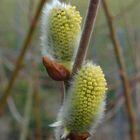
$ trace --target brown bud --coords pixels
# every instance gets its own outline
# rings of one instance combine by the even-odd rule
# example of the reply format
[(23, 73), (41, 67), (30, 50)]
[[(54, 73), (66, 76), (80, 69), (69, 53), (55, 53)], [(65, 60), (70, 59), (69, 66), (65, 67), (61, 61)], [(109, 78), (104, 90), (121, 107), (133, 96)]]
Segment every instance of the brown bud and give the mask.
[(68, 137), (67, 138), (67, 139), (74, 140), (85, 140), (90, 137), (90, 134), (88, 133), (76, 134), (78, 133), (70, 133)]
[(56, 62), (57, 61), (51, 60), (46, 56), (44, 56), (43, 59), (43, 63), (48, 73), (51, 78), (57, 81), (63, 81), (67, 80), (70, 76), (70, 71), (64, 67), (65, 66), (61, 64)]

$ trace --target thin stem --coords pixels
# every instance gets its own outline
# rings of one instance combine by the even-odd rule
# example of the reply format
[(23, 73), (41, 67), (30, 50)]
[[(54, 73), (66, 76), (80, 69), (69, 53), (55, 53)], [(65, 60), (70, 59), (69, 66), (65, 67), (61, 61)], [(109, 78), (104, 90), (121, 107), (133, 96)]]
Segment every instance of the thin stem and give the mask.
[(108, 25), (110, 32), (110, 37), (112, 42), (114, 46), (114, 51), (116, 55), (116, 59), (119, 67), (121, 80), (122, 80), (122, 84), (124, 89), (124, 93), (125, 101), (127, 109), (130, 126), (130, 134), (131, 140), (136, 140), (136, 130), (135, 115), (134, 115), (132, 103), (130, 93), (130, 88), (128, 78), (126, 72), (124, 61), (124, 59), (122, 53), (121, 47), (119, 41), (117, 37), (117, 34), (116, 29), (114, 23), (114, 19), (113, 19), (111, 11), (110, 12), (108, 4), (106, 0), (103, 0), (103, 6), (105, 14), (107, 19)]
[(29, 31), (26, 38), (21, 51), (17, 60), (17, 62), (15, 68), (11, 77), (8, 83), (6, 88), (5, 89), (4, 93), (1, 99), (0, 100), (0, 112), (2, 112), (6, 104), (6, 101), (7, 99), (10, 95), (14, 84), (17, 76), (21, 68), (24, 58), (28, 48), (29, 48), (33, 35), (34, 32), (36, 28), (37, 24), (38, 21), (42, 10), (43, 6), (44, 5), (46, 0), (41, 0), (36, 13), (29, 29)]
[(89, 6), (88, 10), (87, 15), (84, 26), (81, 38), (78, 51), (76, 57), (73, 67), (72, 74), (75, 74), (76, 73), (78, 69), (80, 69), (82, 64), (85, 59), (89, 45), (89, 43), (93, 29), (95, 23), (97, 11), (98, 11), (99, 3), (100, 0), (90, 0)]
[[(71, 78), (68, 80), (70, 80), (77, 71), (79, 69), (80, 69), (85, 59), (89, 45), (89, 42), (91, 37), (95, 22), (98, 9), (100, 0), (90, 0), (90, 1), (87, 13), (86, 19), (85, 21), (83, 30), (79, 45), (79, 46), (75, 60), (73, 67), (72, 72)], [(90, 135), (87, 133), (86, 133), (83, 135), (75, 134), (71, 133), (68, 137), (69, 139), (74, 140), (83, 140), (87, 139)], [(66, 90), (68, 90), (68, 89), (70, 85), (69, 86), (69, 82), (70, 81), (65, 81)]]
[(89, 6), (88, 9), (87, 14), (84, 25), (83, 30), (80, 41), (76, 57), (74, 63), (72, 71), (72, 74), (69, 80), (67, 81), (65, 81), (66, 90), (68, 90), (69, 86), (69, 82), (72, 78), (75, 73), (76, 73), (78, 69), (80, 69), (85, 59), (89, 45), (89, 43), (92, 33), (96, 19), (96, 16), (97, 14), (100, 1), (101, 0), (90, 0)]

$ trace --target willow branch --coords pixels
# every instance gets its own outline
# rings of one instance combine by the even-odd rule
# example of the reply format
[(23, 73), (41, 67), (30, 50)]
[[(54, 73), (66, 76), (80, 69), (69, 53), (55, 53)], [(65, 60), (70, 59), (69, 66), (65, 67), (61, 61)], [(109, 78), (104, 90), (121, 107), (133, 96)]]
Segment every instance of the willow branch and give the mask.
[(108, 4), (106, 0), (103, 0), (103, 8), (107, 19), (108, 25), (110, 32), (110, 37), (114, 47), (114, 51), (116, 55), (116, 59), (119, 67), (120, 73), (120, 78), (121, 78), (124, 91), (125, 102), (126, 104), (128, 114), (130, 129), (130, 134), (131, 140), (136, 140), (136, 130), (135, 115), (134, 115), (132, 103), (130, 93), (130, 88), (127, 75), (126, 72), (124, 61), (124, 58), (123, 57), (121, 48), (120, 43), (117, 37), (117, 34), (116, 29), (114, 23), (114, 19), (113, 19), (111, 11), (110, 12)]
[(76, 73), (78, 69), (80, 69), (82, 64), (85, 59), (87, 52), (89, 44), (89, 43), (93, 29), (95, 22), (98, 9), (99, 5), (99, 1), (101, 0), (90, 0), (90, 1), (87, 13), (86, 19), (85, 21), (83, 30), (82, 35), (81, 37), (79, 46), (75, 61), (73, 67), (72, 74)]
[[(90, 40), (92, 33), (95, 23), (97, 13), (99, 5), (100, 0), (90, 0), (88, 9), (86, 19), (84, 25), (83, 30), (80, 41), (79, 46), (75, 60), (72, 71), (71, 79), (72, 77), (75, 73), (76, 73), (78, 69), (80, 69), (85, 59), (89, 45)], [(84, 134), (84, 137), (82, 134), (78, 134), (70, 133), (70, 135), (65, 139), (69, 138), (67, 139), (74, 140), (83, 140), (87, 139), (90, 135), (87, 133)], [(66, 83), (66, 89), (69, 88), (69, 85), (67, 80)]]
[(87, 14), (84, 25), (83, 30), (80, 41), (76, 57), (74, 63), (72, 71), (72, 74), (69, 80), (65, 82), (66, 87), (66, 91), (69, 87), (69, 82), (72, 78), (75, 73), (76, 73), (78, 69), (80, 69), (85, 59), (89, 45), (89, 43), (92, 33), (95, 23), (96, 19), (96, 17), (99, 5), (100, 0), (90, 0), (89, 6), (88, 9)]
[(37, 25), (37, 23), (39, 19), (43, 6), (44, 5), (46, 0), (41, 0), (36, 13), (30, 27), (26, 38), (21, 51), (17, 60), (17, 62), (15, 68), (11, 77), (8, 83), (6, 88), (5, 89), (4, 93), (1, 99), (0, 100), (0, 112), (2, 112), (6, 104), (6, 101), (7, 99), (10, 95), (14, 84), (17, 76), (21, 68), (25, 55), (30, 45), (33, 35)]

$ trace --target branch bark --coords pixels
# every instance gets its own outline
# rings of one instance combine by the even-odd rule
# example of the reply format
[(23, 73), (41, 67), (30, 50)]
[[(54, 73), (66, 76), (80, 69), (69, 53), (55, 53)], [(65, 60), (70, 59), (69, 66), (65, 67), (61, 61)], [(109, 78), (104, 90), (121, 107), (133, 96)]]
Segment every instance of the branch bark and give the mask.
[(89, 43), (92, 33), (95, 23), (96, 19), (96, 16), (97, 14), (100, 1), (101, 0), (90, 0), (88, 9), (84, 25), (83, 30), (80, 41), (78, 49), (74, 63), (71, 76), (70, 76), (69, 80), (65, 81), (65, 86), (67, 91), (69, 87), (69, 82), (77, 71), (79, 69), (80, 69), (85, 59), (89, 45)]
[(39, 19), (43, 6), (44, 5), (46, 0), (41, 0), (40, 2), (36, 13), (30, 27), (26, 38), (21, 51), (17, 60), (17, 62), (15, 68), (11, 77), (8, 83), (6, 88), (5, 89), (4, 93), (0, 100), (0, 111), (1, 113), (6, 105), (6, 101), (7, 99), (10, 95), (14, 84), (17, 76), (21, 68), (25, 55), (30, 45), (33, 35), (37, 25), (37, 23)]
[(96, 17), (99, 5), (100, 0), (90, 0), (90, 1), (87, 13), (86, 19), (85, 21), (83, 30), (82, 35), (81, 37), (79, 46), (75, 61), (73, 67), (72, 74), (74, 74), (78, 71), (77, 70), (81, 68), (82, 64), (85, 59), (89, 45), (89, 43), (92, 33), (94, 25), (95, 25)]
[[(89, 45), (89, 43), (92, 33), (95, 23), (96, 19), (96, 16), (97, 14), (100, 1), (101, 0), (90, 0), (88, 9), (86, 19), (84, 25), (83, 30), (80, 41), (79, 46), (75, 60), (72, 71), (72, 74), (69, 80), (65, 82), (66, 90), (69, 88), (69, 82), (77, 71), (80, 69), (85, 59)], [(70, 133), (70, 135), (65, 139), (76, 140), (86, 140), (89, 136), (90, 138), (90, 134), (86, 133), (82, 134), (78, 134)]]
[(120, 74), (120, 78), (121, 78), (124, 91), (125, 102), (126, 104), (128, 114), (130, 129), (130, 134), (131, 140), (136, 140), (137, 138), (136, 134), (136, 130), (135, 115), (133, 111), (133, 107), (131, 98), (130, 93), (130, 86), (128, 80), (128, 78), (126, 72), (124, 60), (122, 53), (122, 52), (119, 40), (118, 41), (116, 29), (114, 24), (114, 20), (111, 12), (109, 8), (108, 4), (106, 0), (101, 1), (103, 2), (103, 8), (107, 19), (108, 25), (110, 32), (110, 38), (112, 42), (114, 47), (114, 51), (116, 55), (116, 59), (119, 67)]

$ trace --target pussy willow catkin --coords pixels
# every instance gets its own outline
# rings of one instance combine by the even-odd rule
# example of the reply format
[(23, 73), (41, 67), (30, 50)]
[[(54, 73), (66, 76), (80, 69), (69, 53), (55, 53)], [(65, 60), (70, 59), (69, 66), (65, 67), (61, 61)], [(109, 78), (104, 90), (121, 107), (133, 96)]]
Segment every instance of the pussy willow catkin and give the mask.
[(52, 0), (54, 1), (50, 4), (45, 6), (42, 19), (42, 43), (43, 49), (42, 51), (43, 55), (48, 55), (50, 56), (59, 62), (60, 62), (66, 66), (68, 68), (72, 67), (71, 66), (71, 63), (78, 46), (79, 41), (79, 37), (81, 29), (81, 17), (79, 13), (74, 6), (69, 5), (62, 3), (61, 3), (57, 0)]
[(61, 124), (64, 129), (64, 133), (68, 133), (72, 132), (77, 133), (91, 132), (92, 134), (92, 129), (95, 128), (95, 127), (102, 117), (104, 111), (105, 105), (105, 99), (107, 87), (106, 88), (107, 85), (103, 72), (100, 66), (93, 65), (92, 63), (86, 63), (81, 69), (75, 77), (73, 81), (72, 86), (69, 92), (69, 94), (63, 106), (59, 115), (58, 121), (61, 121), (62, 124)]

